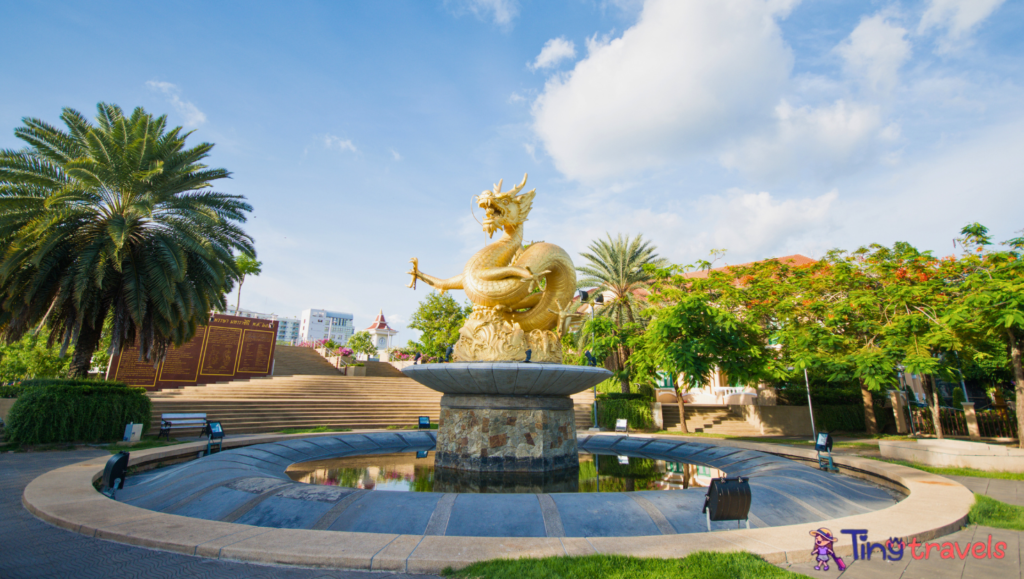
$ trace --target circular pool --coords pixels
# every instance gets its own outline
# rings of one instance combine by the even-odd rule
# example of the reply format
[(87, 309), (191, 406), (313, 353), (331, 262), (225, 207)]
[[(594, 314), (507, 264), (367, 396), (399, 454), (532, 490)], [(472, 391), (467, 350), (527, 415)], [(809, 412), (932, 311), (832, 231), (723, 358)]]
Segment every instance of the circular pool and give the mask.
[[(448, 485), (436, 472), (426, 473), (437, 435), (426, 430), (396, 432), (356, 433), (282, 441), (233, 449), (182, 464), (156, 469), (129, 478), (126, 487), (117, 493), (117, 501), (153, 511), (200, 519), (275, 528), (425, 535), (493, 537), (616, 537), (694, 533), (707, 531), (702, 507), (706, 490), (689, 483), (711, 474), (748, 477), (752, 494), (750, 521), (752, 529), (814, 522), (867, 513), (895, 505), (902, 495), (859, 479), (823, 472), (806, 464), (758, 451), (676, 439), (581, 434), (577, 443), (585, 458), (568, 486), (517, 483), (496, 493), (492, 481), (460, 480)], [(312, 467), (311, 460), (350, 469), (347, 485), (297, 482), (321, 469), (322, 480), (331, 481), (330, 467)], [(380, 486), (409, 474), (409, 483), (416, 486), (416, 460), (423, 460), (419, 492), (382, 492)], [(387, 457), (405, 453), (427, 453), (423, 459), (397, 461)], [(712, 530), (735, 528), (736, 522), (712, 522)], [(681, 471), (687, 482), (674, 486), (672, 471)], [(634, 492), (603, 492), (614, 487), (626, 491), (631, 482)], [(608, 486), (600, 492), (591, 484), (587, 480)], [(586, 465), (598, 457), (592, 472)]]

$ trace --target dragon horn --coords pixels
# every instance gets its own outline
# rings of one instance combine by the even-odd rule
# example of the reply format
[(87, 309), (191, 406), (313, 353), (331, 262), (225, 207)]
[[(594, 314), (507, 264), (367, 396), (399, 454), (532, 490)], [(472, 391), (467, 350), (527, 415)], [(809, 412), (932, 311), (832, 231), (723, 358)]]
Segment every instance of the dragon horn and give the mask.
[(520, 184), (514, 187), (509, 191), (505, 193), (508, 195), (514, 195), (518, 193), (522, 189), (523, 189), (527, 181), (528, 174), (524, 172), (524, 178)]
[(503, 179), (499, 179), (499, 183), (494, 186), (494, 191), (496, 194), (500, 194), (503, 181)]

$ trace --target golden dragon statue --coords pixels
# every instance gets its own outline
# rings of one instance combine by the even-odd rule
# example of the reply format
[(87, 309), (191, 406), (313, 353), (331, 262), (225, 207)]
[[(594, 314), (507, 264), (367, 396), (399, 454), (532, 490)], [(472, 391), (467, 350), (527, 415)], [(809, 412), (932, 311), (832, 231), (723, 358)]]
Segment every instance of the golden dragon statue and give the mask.
[(575, 269), (568, 254), (555, 244), (538, 242), (523, 246), (523, 226), (531, 209), (536, 189), (520, 194), (528, 179), (525, 174), (523, 181), (509, 191), (501, 192), (502, 181), (475, 198), (479, 207), (485, 210), (483, 229), (491, 238), (498, 229), (504, 231), (499, 239), (478, 252), (468, 261), (460, 275), (445, 280), (419, 272), (418, 259), (412, 258), (413, 269), (408, 272), (413, 277), (409, 287), (415, 288), (416, 281), (421, 280), (443, 293), (448, 290), (464, 290), (473, 305), (473, 312), (460, 330), (460, 337), (454, 347), (453, 356), (456, 361), (524, 361), (527, 350), (531, 350), (531, 361), (561, 363), (562, 359), (560, 339), (574, 316), (572, 299), (576, 290)]

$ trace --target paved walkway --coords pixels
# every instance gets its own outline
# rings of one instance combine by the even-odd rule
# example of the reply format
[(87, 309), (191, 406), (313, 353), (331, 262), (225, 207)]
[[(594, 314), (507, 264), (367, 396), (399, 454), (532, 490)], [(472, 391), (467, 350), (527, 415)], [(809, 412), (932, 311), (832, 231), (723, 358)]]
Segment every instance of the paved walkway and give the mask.
[(1024, 481), (997, 479), (991, 479), (975, 477), (941, 475), (952, 480), (959, 482), (976, 494), (984, 494), (996, 500), (1009, 504), (1024, 506)]
[(37, 519), (21, 506), (21, 497), (24, 487), (37, 476), (50, 470), (106, 454), (97, 450), (76, 450), (0, 455), (0, 576), (4, 579), (29, 578), (104, 578), (215, 578), (362, 579), (439, 579), (434, 576), (314, 569), (227, 562), (141, 548), (90, 538), (52, 526)]

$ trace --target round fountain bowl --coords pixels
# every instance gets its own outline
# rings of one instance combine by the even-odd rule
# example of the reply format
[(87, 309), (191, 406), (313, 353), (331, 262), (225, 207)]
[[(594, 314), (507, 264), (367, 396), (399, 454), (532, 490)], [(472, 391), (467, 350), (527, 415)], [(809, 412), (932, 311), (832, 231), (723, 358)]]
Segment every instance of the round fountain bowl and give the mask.
[(435, 468), (481, 473), (488, 472), (540, 473), (579, 468), (573, 401), (569, 397), (611, 377), (612, 373), (602, 368), (548, 364), (492, 362), (415, 365), (402, 370), (405, 374), (428, 387), (443, 393), (435, 459)]
[(585, 390), (613, 376), (611, 372), (604, 368), (555, 364), (542, 364), (515, 362), (470, 362), (466, 363), (425, 364), (406, 367), (402, 371), (405, 375), (434, 390), (450, 395), (493, 396), (548, 396), (565, 397)]

